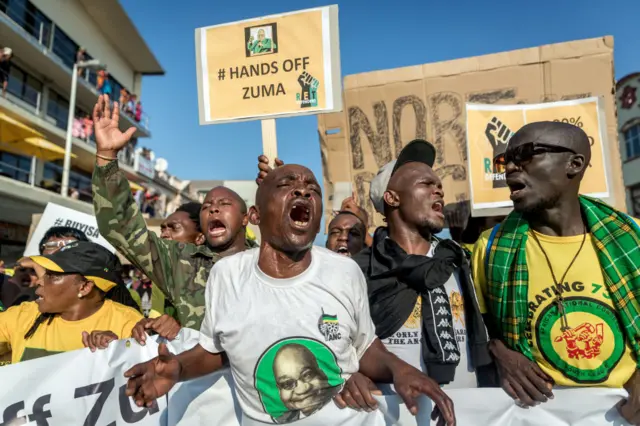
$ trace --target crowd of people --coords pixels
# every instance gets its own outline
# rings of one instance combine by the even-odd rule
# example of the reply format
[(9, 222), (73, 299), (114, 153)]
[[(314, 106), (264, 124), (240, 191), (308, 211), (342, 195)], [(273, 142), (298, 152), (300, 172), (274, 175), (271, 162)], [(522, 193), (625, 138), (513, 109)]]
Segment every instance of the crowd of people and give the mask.
[[(140, 406), (150, 406), (176, 384), (230, 367), (246, 424), (287, 423), (314, 415), (327, 424), (362, 424), (377, 407), (376, 393), (398, 394), (415, 415), (419, 394), (434, 400), (433, 419), (442, 424), (455, 425), (455, 409), (446, 391), (461, 388), (500, 387), (522, 408), (548, 402), (556, 389), (589, 386), (625, 388), (629, 395), (615, 407), (630, 424), (640, 424), (640, 250), (640, 227), (637, 220), (602, 202), (579, 194), (580, 183), (590, 162), (591, 146), (583, 129), (561, 122), (528, 123), (514, 134), (501, 158), (515, 210), (504, 218), (470, 218), (468, 203), (446, 208), (442, 182), (433, 169), (436, 149), (425, 140), (410, 141), (393, 161), (383, 166), (371, 182), (370, 199), (386, 223), (369, 234), (370, 217), (350, 196), (329, 223), (326, 249), (313, 245), (323, 213), (321, 187), (308, 167), (258, 158), (256, 205), (248, 207), (237, 193), (225, 187), (212, 188), (201, 204), (187, 203), (163, 221), (160, 236), (149, 230), (117, 160), (117, 153), (126, 146), (135, 129), (122, 132), (108, 98), (101, 96), (93, 112), (97, 149), (92, 189), (95, 213), (101, 234), (133, 265), (141, 282), (134, 289), (117, 257), (79, 234), (51, 230), (41, 244), (41, 255), (22, 259), (11, 281), (22, 291), (3, 284), (0, 299), (7, 311), (0, 313), (0, 355), (12, 363), (84, 347), (97, 351), (114, 340), (132, 337), (143, 344), (149, 332), (173, 340), (184, 326), (201, 331), (198, 346), (176, 355), (161, 344), (157, 358), (130, 367), (126, 393)], [(259, 226), (262, 240), (259, 246), (245, 236), (248, 223)], [(448, 224), (451, 239), (436, 237)]]

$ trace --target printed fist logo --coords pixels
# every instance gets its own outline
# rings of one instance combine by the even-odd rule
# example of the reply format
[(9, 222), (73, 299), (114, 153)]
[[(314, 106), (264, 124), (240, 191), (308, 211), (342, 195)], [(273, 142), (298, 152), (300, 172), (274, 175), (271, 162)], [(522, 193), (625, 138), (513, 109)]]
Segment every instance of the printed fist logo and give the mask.
[(593, 359), (599, 356), (601, 351), (600, 348), (604, 340), (603, 331), (604, 323), (600, 323), (595, 326), (588, 322), (582, 324), (576, 328), (564, 331), (561, 336), (555, 337), (554, 342), (558, 343), (564, 340), (566, 347), (567, 355), (573, 359)]
[(301, 108), (316, 107), (318, 103), (317, 94), (318, 89), (319, 85), (319, 81), (308, 73), (309, 72), (304, 71), (298, 78), (298, 82), (301, 88), (301, 92), (296, 95), (296, 101), (300, 104)]
[(503, 159), (508, 142), (513, 133), (506, 124), (502, 123), (495, 115), (487, 125), (485, 131), (485, 135), (493, 150), (493, 159), (485, 159), (485, 174), (490, 174), (493, 182), (493, 188), (502, 188), (507, 187), (504, 175), (505, 171), (505, 165)]

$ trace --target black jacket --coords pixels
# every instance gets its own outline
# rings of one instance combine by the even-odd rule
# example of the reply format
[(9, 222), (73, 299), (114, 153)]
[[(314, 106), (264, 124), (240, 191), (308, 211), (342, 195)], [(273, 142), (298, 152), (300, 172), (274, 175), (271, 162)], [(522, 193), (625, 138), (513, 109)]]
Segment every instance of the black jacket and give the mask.
[(437, 299), (448, 298), (442, 287), (454, 271), (458, 272), (464, 303), (470, 362), (476, 372), (481, 387), (498, 386), (495, 371), (487, 346), (488, 337), (478, 305), (468, 260), (461, 247), (451, 240), (439, 240), (433, 257), (409, 255), (394, 241), (388, 238), (387, 228), (381, 227), (375, 231), (372, 247), (365, 249), (353, 258), (359, 265), (367, 280), (371, 315), (376, 327), (376, 333), (381, 340), (389, 337), (401, 328), (411, 313), (417, 301), (418, 296), (422, 296), (422, 349), (423, 359), (429, 376), (442, 385), (453, 381), (460, 354), (457, 350), (447, 351), (440, 336), (453, 335), (450, 307), (449, 303), (444, 304), (450, 312), (440, 315), (431, 307)]

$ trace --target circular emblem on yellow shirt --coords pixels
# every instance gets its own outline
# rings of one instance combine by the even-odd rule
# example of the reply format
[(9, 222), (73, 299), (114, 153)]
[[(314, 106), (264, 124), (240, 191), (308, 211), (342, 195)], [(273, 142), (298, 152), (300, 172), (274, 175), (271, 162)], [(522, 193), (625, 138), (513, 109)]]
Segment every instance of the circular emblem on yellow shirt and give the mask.
[(565, 331), (561, 330), (562, 322), (557, 305), (553, 303), (547, 306), (541, 313), (535, 325), (536, 331), (536, 342), (542, 355), (549, 364), (561, 374), (577, 383), (586, 384), (596, 384), (605, 382), (622, 357), (625, 351), (624, 335), (617, 319), (616, 314), (612, 307), (598, 300), (581, 297), (566, 297), (563, 304), (567, 315), (568, 324), (571, 328)]

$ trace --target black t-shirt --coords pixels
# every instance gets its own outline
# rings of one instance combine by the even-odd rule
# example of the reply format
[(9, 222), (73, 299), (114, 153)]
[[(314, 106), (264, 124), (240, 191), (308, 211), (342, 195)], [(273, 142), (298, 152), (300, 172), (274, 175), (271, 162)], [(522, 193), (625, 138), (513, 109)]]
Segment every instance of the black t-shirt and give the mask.
[(0, 63), (0, 73), (3, 75), (0, 77), (4, 77), (6, 78), (8, 77), (10, 73), (11, 61), (9, 60), (1, 60)]

